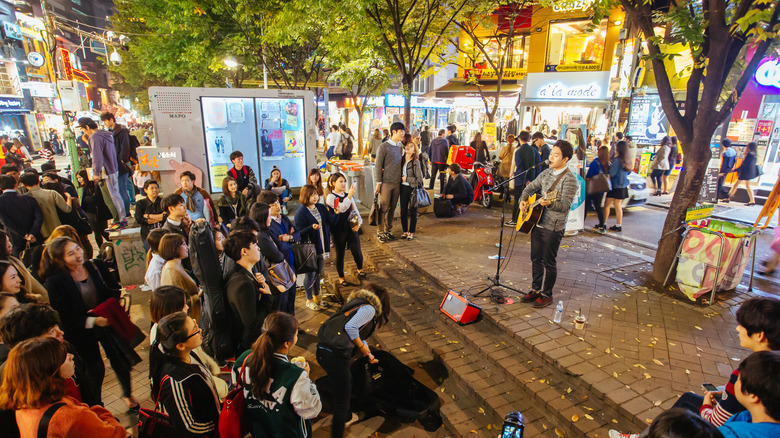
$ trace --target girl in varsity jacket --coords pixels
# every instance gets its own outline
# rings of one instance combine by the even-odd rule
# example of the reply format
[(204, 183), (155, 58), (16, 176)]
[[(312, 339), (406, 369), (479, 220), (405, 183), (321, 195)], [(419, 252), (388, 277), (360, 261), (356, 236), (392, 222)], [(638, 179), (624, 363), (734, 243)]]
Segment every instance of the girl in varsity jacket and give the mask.
[(295, 357), (291, 362), (287, 356), (298, 340), (298, 322), (292, 315), (276, 311), (266, 318), (264, 332), (253, 345), (251, 350), (240, 356), (236, 362), (238, 378), (243, 379), (247, 410), (247, 417), (250, 423), (250, 430), (253, 438), (301, 438), (310, 437), (312, 433), (311, 420), (319, 414), (322, 406), (319, 394), (315, 385), (309, 378), (309, 364)]

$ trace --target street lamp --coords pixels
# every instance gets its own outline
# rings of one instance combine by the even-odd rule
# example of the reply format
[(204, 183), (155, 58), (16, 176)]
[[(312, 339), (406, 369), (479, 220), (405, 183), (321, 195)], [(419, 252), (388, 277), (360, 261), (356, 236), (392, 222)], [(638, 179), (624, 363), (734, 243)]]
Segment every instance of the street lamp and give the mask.
[(231, 56), (227, 57), (223, 60), (223, 61), (226, 66), (231, 69), (237, 67), (239, 64), (235, 57)]

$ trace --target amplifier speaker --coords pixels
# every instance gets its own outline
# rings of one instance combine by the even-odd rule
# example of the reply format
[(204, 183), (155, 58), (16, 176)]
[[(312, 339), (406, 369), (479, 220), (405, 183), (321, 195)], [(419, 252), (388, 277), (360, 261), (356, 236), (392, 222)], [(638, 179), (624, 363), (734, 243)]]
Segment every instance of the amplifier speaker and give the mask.
[(439, 309), (451, 319), (459, 324), (464, 325), (474, 322), (478, 317), (481, 311), (481, 307), (474, 304), (461, 295), (451, 290), (449, 290), (445, 295)]

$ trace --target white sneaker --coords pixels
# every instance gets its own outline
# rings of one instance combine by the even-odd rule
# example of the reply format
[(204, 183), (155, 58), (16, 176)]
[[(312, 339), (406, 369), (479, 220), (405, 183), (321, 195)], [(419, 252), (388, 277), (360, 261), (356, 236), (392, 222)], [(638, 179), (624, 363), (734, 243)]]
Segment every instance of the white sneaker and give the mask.
[(356, 413), (352, 413), (352, 416), (350, 420), (345, 423), (345, 429), (350, 427), (352, 425), (361, 420), (361, 416), (360, 416)]
[(639, 434), (625, 434), (613, 429), (609, 429), (609, 438), (638, 438)]

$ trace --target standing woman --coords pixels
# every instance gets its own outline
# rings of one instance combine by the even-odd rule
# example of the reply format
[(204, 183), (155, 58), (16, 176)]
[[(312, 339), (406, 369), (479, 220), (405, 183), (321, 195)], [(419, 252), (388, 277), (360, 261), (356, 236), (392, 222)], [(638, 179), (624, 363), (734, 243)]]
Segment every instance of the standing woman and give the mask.
[(482, 140), (482, 134), (479, 132), (477, 132), (469, 146), (475, 150), (475, 162), (486, 164), (488, 161), (489, 155), (488, 148), (486, 142)]
[[(609, 175), (608, 171), (610, 168), (609, 147), (603, 146), (597, 150), (597, 157), (591, 163), (588, 168), (586, 180), (597, 176), (603, 173)], [(595, 228), (599, 232), (603, 234), (606, 233), (606, 228), (604, 216), (604, 211), (601, 205), (606, 192), (601, 193), (594, 193), (586, 196), (585, 202), (586, 206), (585, 213), (587, 217), (587, 208), (592, 206), (598, 217), (599, 221)]]
[[(77, 181), (79, 188), (83, 188), (81, 201), (81, 205), (86, 214), (91, 227), (93, 231), (95, 240), (98, 247), (102, 245), (103, 241), (109, 241), (108, 233), (105, 231), (108, 226), (108, 220), (112, 218), (110, 211), (105, 203), (103, 199), (101, 190), (95, 181), (90, 179), (86, 170), (82, 169), (77, 174)], [(143, 224), (142, 226), (142, 236), (143, 234)]]
[(665, 136), (662, 140), (658, 150), (657, 150), (653, 161), (651, 165), (652, 172), (651, 177), (656, 190), (654, 195), (659, 197), (662, 193), (662, 186), (665, 193), (666, 184), (662, 184), (664, 174), (669, 168), (669, 156), (671, 149), (672, 142), (670, 136)]
[(310, 170), (308, 175), (306, 184), (314, 186), (319, 196), (319, 202), (324, 204), (325, 200), (325, 196), (324, 189), (325, 183), (322, 179), (322, 175), (319, 169), (315, 167)]
[(749, 142), (743, 153), (743, 160), (737, 169), (733, 169), (738, 175), (738, 180), (732, 187), (728, 194), (728, 201), (731, 201), (734, 194), (738, 188), (740, 182), (743, 182), (749, 197), (749, 202), (745, 205), (750, 206), (755, 204), (754, 194), (749, 181), (759, 176), (757, 164), (757, 144), (754, 142)]
[(56, 154), (53, 149), (50, 142), (48, 141), (44, 141), (43, 146), (39, 153), (42, 158), (50, 162), (54, 162), (54, 157)]
[[(178, 312), (187, 313), (189, 309), (187, 294), (180, 288), (173, 286), (163, 286), (153, 290), (149, 305), (150, 315), (153, 325), (151, 329), (149, 341), (150, 345), (155, 343), (156, 339), (159, 322), (166, 316)], [(220, 367), (214, 360), (203, 351), (201, 347), (197, 347), (193, 351), (203, 365), (209, 368), (212, 374), (217, 375), (220, 373)], [(214, 379), (219, 399), (223, 401), (228, 392), (228, 384), (222, 379)]]
[[(497, 172), (497, 176), (503, 181), (510, 177), (510, 173), (513, 159), (514, 158), (515, 136), (509, 133), (506, 138), (506, 145), (502, 147), (499, 153), (499, 157), (500, 163)], [(510, 201), (510, 196), (511, 192), (508, 188), (507, 184), (501, 186), (501, 191), (500, 198), (506, 195), (504, 202), (508, 204)]]
[(616, 144), (616, 154), (610, 163), (609, 172), (612, 186), (612, 190), (607, 193), (607, 197), (604, 208), (604, 221), (605, 227), (610, 213), (610, 207), (614, 206), (616, 212), (617, 224), (608, 229), (612, 231), (622, 232), (622, 220), (623, 216), (622, 207), (622, 200), (628, 198), (628, 176), (631, 171), (633, 163), (629, 163), (628, 158), (628, 146), (626, 142), (621, 140)]
[(329, 258), (330, 240), (330, 232), (331, 226), (335, 225), (339, 219), (338, 215), (331, 214), (325, 205), (318, 202), (320, 198), (314, 185), (306, 185), (301, 190), (299, 199), (302, 206), (296, 211), (294, 219), (294, 227), (298, 230), (302, 241), (314, 244), (317, 257), (317, 271), (305, 273), (304, 285), (306, 296), (306, 306), (312, 310), (319, 310), (323, 304), (320, 300), (320, 284), (319, 280), (323, 273), (325, 260)]
[[(99, 399), (103, 380), (105, 376), (105, 369), (98, 344), (102, 334), (102, 328), (110, 325), (109, 319), (99, 316), (92, 316), (91, 310), (111, 298), (120, 299), (120, 286), (116, 283), (107, 266), (101, 259), (85, 260), (83, 250), (76, 241), (67, 237), (58, 237), (48, 244), (47, 251), (57, 270), (47, 278), (45, 286), (48, 291), (51, 305), (60, 315), (65, 340), (72, 344), (83, 359), (85, 366), (96, 385)], [(127, 359), (107, 356), (122, 388), (123, 395), (122, 399), (129, 410), (138, 410), (138, 403), (132, 395), (130, 372), (130, 365)]]
[(402, 170), (402, 181), (400, 189), (400, 194), (401, 220), (403, 233), (401, 239), (413, 240), (413, 236), (416, 229), (417, 215), (417, 207), (411, 207), (410, 204), (414, 190), (420, 187), (422, 191), (423, 177), (422, 170), (415, 142), (409, 142), (404, 147), (405, 154), (404, 154)]
[[(350, 400), (353, 377), (350, 372), (350, 361), (356, 349), (372, 363), (377, 363), (365, 341), (378, 328), (387, 323), (390, 310), (390, 300), (386, 290), (378, 285), (367, 284), (365, 288), (353, 292), (348, 298), (346, 303), (339, 311), (323, 323), (318, 333), (319, 341), (317, 345), (316, 356), (318, 362), (326, 372), (332, 386), (332, 404), (333, 416), (331, 434), (331, 438), (341, 438), (344, 434), (345, 424), (350, 418)], [(345, 324), (340, 315), (347, 315)], [(354, 414), (350, 423), (357, 419)]]
[(166, 262), (161, 271), (160, 286), (175, 286), (184, 290), (190, 298), (189, 306), (190, 310), (189, 315), (193, 317), (198, 322), (201, 316), (201, 306), (200, 297), (202, 293), (195, 282), (182, 265), (182, 260), (186, 259), (189, 255), (188, 247), (183, 236), (176, 233), (170, 233), (163, 236), (160, 241), (158, 253)]
[(274, 312), (265, 319), (264, 331), (253, 345), (250, 353), (236, 361), (236, 370), (238, 375), (243, 377), (247, 413), (251, 435), (255, 437), (302, 438), (312, 436), (311, 420), (321, 412), (322, 404), (316, 387), (309, 377), (310, 369), (309, 364), (304, 361), (291, 362), (288, 356), (298, 340), (298, 321), (291, 315), (280, 312)]
[(679, 151), (678, 140), (676, 136), (672, 136), (670, 139), (671, 142), (670, 147), (670, 151), (668, 156), (669, 168), (664, 173), (662, 179), (663, 192), (661, 193), (664, 195), (669, 194), (669, 177), (672, 171), (675, 167), (678, 161)]
[(342, 134), (341, 152), (339, 155), (339, 160), (351, 160), (353, 155), (355, 152), (354, 148), (357, 141), (352, 133), (351, 129), (343, 124), (340, 128), (341, 136)]
[(39, 436), (38, 431), (42, 418), (52, 405), (59, 403), (63, 404), (51, 414), (46, 436), (67, 438), (86, 437), (122, 438), (128, 435), (124, 428), (107, 409), (98, 405), (90, 407), (67, 395), (67, 381), (71, 379), (75, 372), (74, 358), (59, 339), (46, 336), (41, 336), (22, 341), (11, 350), (5, 363), (0, 388), (0, 409), (16, 411), (15, 416), (19, 432), (22, 437), (32, 437)]
[(218, 426), (220, 410), (219, 398), (213, 375), (207, 365), (203, 363), (193, 351), (202, 345), (201, 331), (195, 321), (182, 312), (175, 312), (162, 318), (158, 323), (156, 340), (150, 349), (150, 375), (152, 382), (152, 397), (159, 397), (160, 403), (170, 418), (179, 437), (219, 438)]
[(371, 139), (369, 140), (367, 153), (371, 155), (372, 160), (376, 160), (376, 154), (379, 147), (382, 143), (382, 135), (379, 128), (376, 128)]
[(249, 204), (247, 197), (242, 192), (238, 191), (238, 184), (236, 179), (230, 176), (226, 176), (223, 180), (222, 184), (223, 196), (218, 199), (217, 206), (222, 225), (229, 229), (230, 223), (237, 218), (248, 214)]
[(348, 243), (357, 267), (357, 275), (362, 278), (366, 275), (363, 271), (363, 257), (358, 232), (362, 223), (362, 219), (354, 203), (353, 197), (356, 190), (354, 185), (349, 188), (349, 192), (345, 194), (346, 186), (346, 178), (340, 173), (334, 173), (329, 177), (328, 188), (330, 192), (327, 196), (326, 203), (335, 214), (339, 216), (338, 223), (331, 228), (336, 255), (336, 266), (341, 286), (349, 285), (344, 276), (344, 263), (346, 247)]

